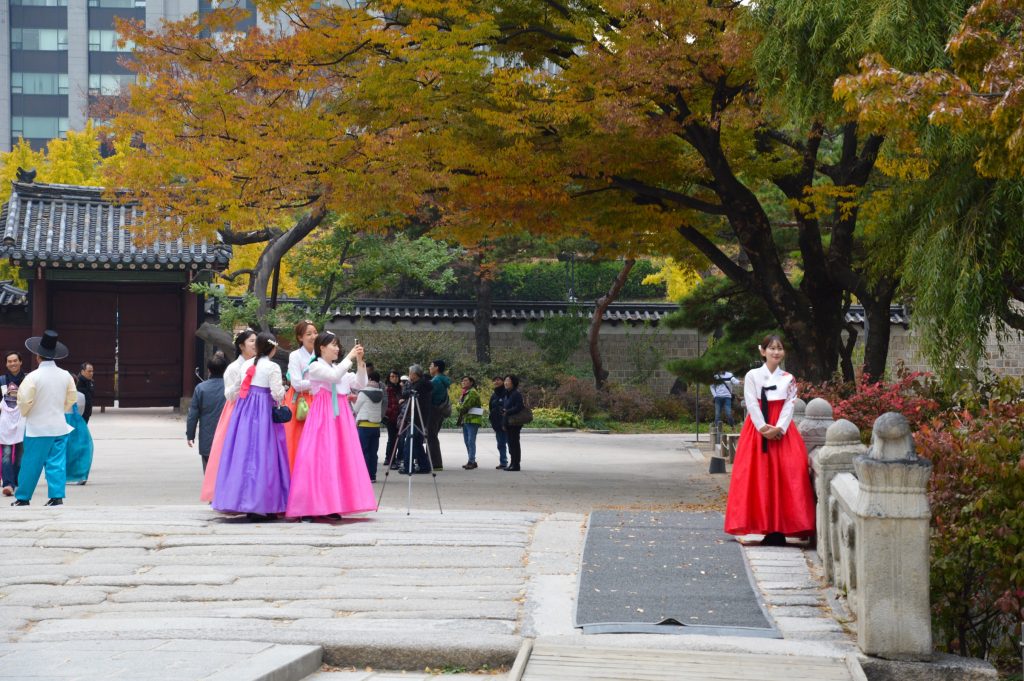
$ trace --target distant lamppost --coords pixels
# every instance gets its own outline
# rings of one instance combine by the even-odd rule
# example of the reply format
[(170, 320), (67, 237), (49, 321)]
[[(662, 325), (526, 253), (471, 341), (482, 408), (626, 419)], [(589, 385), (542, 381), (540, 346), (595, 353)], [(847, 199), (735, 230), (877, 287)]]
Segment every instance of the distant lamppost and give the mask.
[(567, 301), (571, 304), (577, 303), (577, 299), (575, 289), (575, 260), (576, 256), (575, 252), (563, 252), (559, 254), (559, 259), (565, 261), (566, 274)]

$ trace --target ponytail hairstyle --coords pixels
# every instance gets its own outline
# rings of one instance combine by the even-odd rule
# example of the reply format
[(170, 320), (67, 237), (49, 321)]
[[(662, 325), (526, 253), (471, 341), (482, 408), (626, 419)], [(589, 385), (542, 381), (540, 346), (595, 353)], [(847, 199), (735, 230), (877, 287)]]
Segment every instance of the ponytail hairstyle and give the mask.
[(314, 344), (314, 353), (315, 357), (320, 358), (322, 348), (334, 341), (337, 340), (336, 334), (326, 330), (318, 334)]
[(264, 331), (257, 334), (256, 347), (256, 353), (255, 362), (270, 355), (278, 346), (275, 335), (269, 331)]
[(242, 345), (252, 336), (257, 334), (252, 328), (245, 328), (235, 336), (234, 344), (237, 356), (242, 356)]

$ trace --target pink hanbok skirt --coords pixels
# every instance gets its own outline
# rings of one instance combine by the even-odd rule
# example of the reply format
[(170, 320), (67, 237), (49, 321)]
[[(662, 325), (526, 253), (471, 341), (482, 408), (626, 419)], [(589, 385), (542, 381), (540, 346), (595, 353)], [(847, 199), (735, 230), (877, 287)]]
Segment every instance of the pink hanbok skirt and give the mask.
[(201, 489), (200, 500), (206, 502), (211, 502), (213, 499), (220, 460), (226, 433), (235, 404), (235, 400), (227, 400), (223, 408), (215, 432)]
[(340, 414), (335, 418), (330, 390), (320, 390), (313, 398), (297, 447), (290, 487), (286, 515), (292, 517), (363, 513), (376, 509), (376, 502), (372, 486), (363, 457), (355, 421), (347, 400), (339, 395)]

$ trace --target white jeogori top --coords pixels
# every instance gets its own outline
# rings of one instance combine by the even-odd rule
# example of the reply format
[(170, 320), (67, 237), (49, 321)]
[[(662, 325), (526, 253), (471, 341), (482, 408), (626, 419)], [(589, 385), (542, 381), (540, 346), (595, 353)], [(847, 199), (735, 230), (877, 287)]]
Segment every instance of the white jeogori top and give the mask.
[(294, 388), (296, 392), (306, 392), (310, 391), (310, 381), (307, 374), (313, 355), (302, 346), (301, 346), (290, 353), (288, 367), (288, 378), (290, 385)]
[[(269, 388), (271, 395), (275, 401), (279, 402), (284, 398), (285, 390), (280, 366), (267, 357), (261, 357), (256, 364), (256, 368), (250, 386), (257, 387)], [(249, 359), (242, 364), (242, 373), (243, 379), (249, 368), (253, 364), (253, 360)]]
[(332, 365), (321, 357), (311, 365), (307, 374), (310, 384), (310, 392), (315, 394), (321, 390), (330, 390), (333, 385), (337, 385), (337, 395), (348, 395), (353, 391), (366, 387), (368, 381), (365, 367), (362, 363), (356, 373), (348, 372), (352, 365), (352, 360), (346, 358), (336, 365)]
[(35, 371), (29, 373), (19, 387), (17, 403), (21, 413), (26, 419), (25, 437), (51, 437), (65, 435), (74, 430), (66, 421), (64, 416), (77, 401), (77, 393), (74, 378), (66, 371), (60, 368), (51, 360), (43, 360)]
[(746, 375), (744, 381), (744, 400), (748, 414), (756, 429), (760, 430), (766, 423), (762, 414), (760, 402), (762, 392), (762, 388), (766, 388), (765, 393), (768, 401), (772, 402), (786, 400), (777, 423), (773, 424), (785, 433), (792, 421), (795, 400), (797, 396), (797, 390), (794, 376), (777, 367), (775, 372), (770, 372), (765, 364), (760, 367), (749, 371)]
[(232, 402), (237, 399), (241, 383), (243, 376), (241, 368), (246, 361), (240, 354), (226, 369), (223, 377), (225, 396), (228, 401)]

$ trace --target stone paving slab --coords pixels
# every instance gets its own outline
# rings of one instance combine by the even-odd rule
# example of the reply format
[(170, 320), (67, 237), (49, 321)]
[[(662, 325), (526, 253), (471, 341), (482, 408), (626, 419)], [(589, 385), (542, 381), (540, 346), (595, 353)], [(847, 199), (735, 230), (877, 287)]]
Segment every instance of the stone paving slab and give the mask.
[(159, 639), (155, 640), (64, 642), (59, 647), (43, 643), (0, 643), (0, 681), (181, 681), (297, 681), (319, 670), (322, 651), (318, 647), (245, 642), (218, 642)]
[[(385, 668), (421, 668), (425, 664), (458, 664), (471, 668), (513, 659), (520, 642), (519, 626), (528, 561), (527, 550), (539, 514), (496, 511), (419, 512), (413, 516), (393, 510), (335, 523), (240, 522), (199, 506), (65, 508), (1, 508), (0, 515), (11, 550), (0, 552), (0, 632), (6, 641), (24, 646), (93, 642), (195, 639), (215, 643), (310, 644), (322, 646), (327, 663)], [(19, 560), (22, 550), (40, 562), (29, 569)]]

